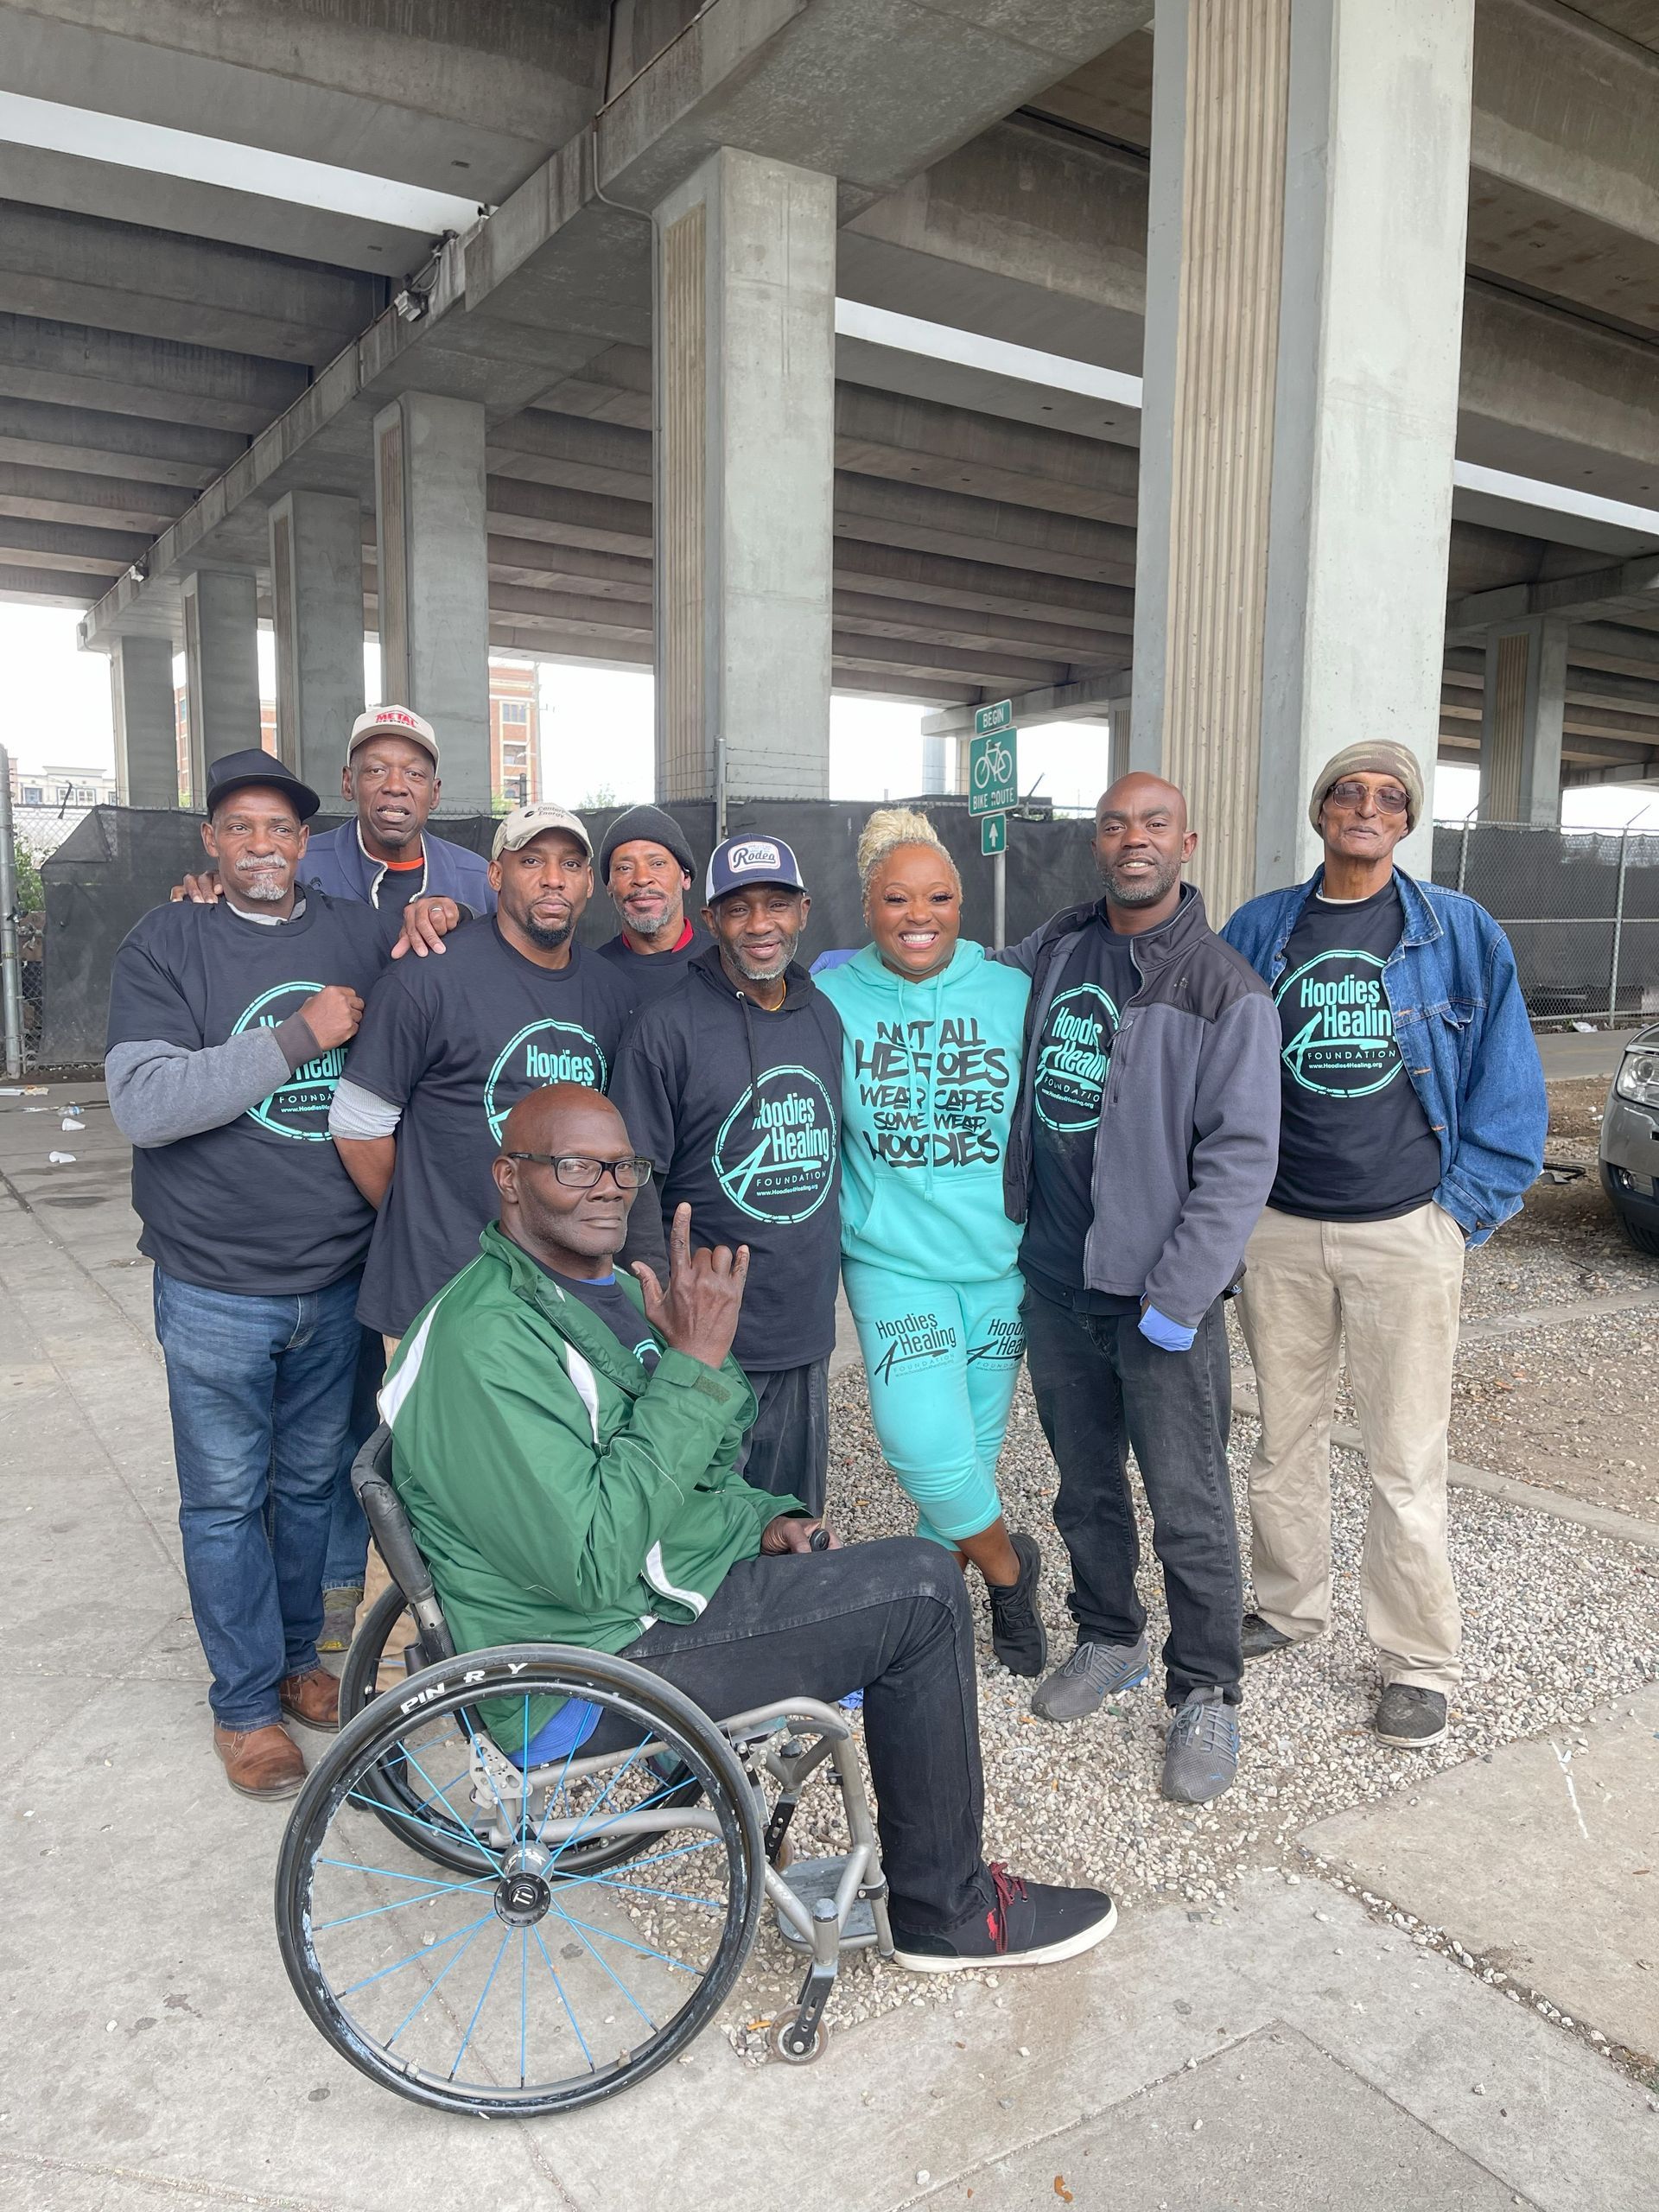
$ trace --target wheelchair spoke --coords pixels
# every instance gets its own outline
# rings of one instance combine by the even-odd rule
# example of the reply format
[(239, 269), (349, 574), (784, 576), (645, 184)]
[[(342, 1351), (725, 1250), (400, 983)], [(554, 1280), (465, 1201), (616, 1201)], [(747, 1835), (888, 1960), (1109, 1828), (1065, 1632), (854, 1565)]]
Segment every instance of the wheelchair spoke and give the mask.
[(378, 1970), (337, 1993), (342, 2000), (403, 1969), (416, 1961), (430, 1957), (434, 1952), (471, 1935), (479, 1928), (486, 1925), (493, 1916), (491, 1912), (429, 1945), (423, 1944), (392, 1965)]
[(443, 1885), (438, 1890), (429, 1890), (422, 1895), (399, 1897), (386, 1904), (369, 1909), (360, 1912), (314, 1923), (314, 1934), (319, 1934), (334, 1928), (353, 1924), (416, 1904), (432, 1904), (441, 1896), (462, 1887), (492, 1886)]
[(638, 2001), (632, 1993), (588, 1939), (585, 1923), (575, 1922), (561, 1909), (560, 1916), (577, 1932), (578, 1939), (645, 2023), (654, 2033), (658, 2024)]
[(454, 2081), (460, 2066), (461, 2059), (470, 2044), (480, 2014), (511, 1938), (512, 1929), (504, 1928), (499, 1946), (475, 2005), (449, 2071), (449, 2080)]
[[(553, 1864), (580, 1839), (586, 1826), (607, 1802), (618, 1783), (622, 1781), (645, 1750), (652, 1738), (648, 1733), (639, 1744), (620, 1769), (611, 1777), (600, 1797), (583, 1816), (571, 1836), (554, 1851)], [(546, 1820), (545, 1815), (537, 1835), (539, 1843), (545, 1830)], [(647, 1799), (646, 1803), (655, 1802), (655, 1799)]]
[(590, 2050), (581, 2031), (560, 1978), (548, 1954), (538, 1927), (534, 1931), (538, 1948), (551, 1976), (571, 2028), (582, 2050), (590, 2072), (595, 2069)]
[(435, 1885), (432, 1877), (425, 1874), (412, 1874), (363, 1864), (359, 1862), (319, 1857), (315, 1864), (345, 1871), (416, 1885), (432, 1890), (435, 1895), (443, 1891), (476, 1890), (487, 1888), (492, 1885), (484, 1878), (472, 1881)]
[[(487, 1843), (474, 1831), (464, 1827), (453, 1829), (440, 1827), (400, 1807), (397, 1812), (397, 1820), (424, 1829), (448, 1843), (462, 1843), (477, 1852), (499, 1873), (501, 1870), (500, 1862)], [(348, 1793), (348, 1801), (372, 1813), (378, 1809), (374, 1801), (353, 1790)]]
[[(553, 1908), (585, 1943), (590, 1935), (617, 1944), (642, 1956), (655, 1960), (665, 1966), (695, 1977), (703, 1970), (661, 1950), (579, 1918), (556, 1899)], [(602, 1958), (599, 1959), (607, 1973), (612, 1971)]]
[[(433, 1789), (439, 1797), (454, 1821), (462, 1836), (469, 1841), (476, 1840), (469, 1826), (464, 1821), (443, 1791), (438, 1789), (436, 1785), (433, 1783), (412, 1751), (409, 1750), (406, 1745), (399, 1745), (404, 1757), (426, 1783), (429, 1789)], [(486, 1847), (480, 1844), (477, 1847), (482, 1851)], [(502, 1807), (503, 1814), (505, 1818), (505, 1808)], [(470, 1737), (471, 1732), (469, 1727), (468, 1732)], [(512, 1824), (509, 1819), (509, 1828)], [(486, 1850), (485, 1855), (489, 1855)]]
[(390, 2050), (435, 1993), (448, 1975), (464, 1956), (487, 1922), (482, 1919), (474, 1925), (472, 1931), (413, 2006), (387, 2039), (386, 2048)]

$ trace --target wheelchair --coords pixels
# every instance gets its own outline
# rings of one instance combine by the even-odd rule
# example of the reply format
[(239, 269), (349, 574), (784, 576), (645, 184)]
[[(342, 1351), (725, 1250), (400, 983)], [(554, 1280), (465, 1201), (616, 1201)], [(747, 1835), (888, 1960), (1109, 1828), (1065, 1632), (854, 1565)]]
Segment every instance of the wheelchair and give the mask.
[[(295, 1801), (276, 1867), (276, 1920), (283, 1962), (302, 2005), (334, 2050), (375, 2082), (426, 2107), (490, 2118), (569, 2111), (630, 2088), (686, 2048), (729, 1996), (769, 1902), (783, 1936), (807, 1961), (797, 2007), (771, 2024), (771, 2053), (788, 2063), (809, 2063), (826, 2048), (825, 2008), (846, 1950), (893, 1951), (879, 1845), (847, 1714), (810, 1698), (770, 1704), (715, 1722), (671, 1684), (626, 1659), (575, 1647), (528, 1643), (459, 1654), (391, 1476), (391, 1433), (383, 1424), (358, 1452), (351, 1478), (391, 1582), (359, 1623), (341, 1675), (340, 1729)], [(822, 1768), (839, 1788), (850, 1847), (842, 1856), (788, 1863), (787, 1834), (803, 1787)], [(563, 1700), (564, 1736), (543, 1716)], [(407, 1617), (414, 1633), (402, 1650), (390, 1649)]]

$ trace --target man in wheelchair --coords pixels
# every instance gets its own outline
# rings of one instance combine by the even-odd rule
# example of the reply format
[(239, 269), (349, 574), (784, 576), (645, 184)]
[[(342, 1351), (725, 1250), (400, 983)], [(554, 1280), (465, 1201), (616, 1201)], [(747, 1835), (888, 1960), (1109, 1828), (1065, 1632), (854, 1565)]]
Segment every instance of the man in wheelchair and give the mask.
[[(614, 1107), (594, 1091), (564, 1084), (532, 1091), (512, 1108), (494, 1168), (501, 1212), (480, 1239), (480, 1254), (416, 1318), (391, 1365), (380, 1403), (393, 1437), (393, 1477), (461, 1649), (542, 1640), (618, 1652), (678, 1687), (714, 1718), (791, 1695), (834, 1701), (861, 1688), (897, 1961), (917, 1971), (1054, 1962), (1090, 1948), (1111, 1931), (1116, 1910), (1103, 1891), (1026, 1882), (981, 1856), (982, 1794), (970, 1611), (961, 1572), (948, 1550), (911, 1537), (844, 1548), (796, 1502), (751, 1489), (732, 1470), (756, 1402), (730, 1351), (745, 1287), (747, 1249), (691, 1251), (690, 1208), (677, 1210), (665, 1287), (642, 1265), (638, 1283), (613, 1271), (631, 1201), (650, 1179)], [(569, 1703), (542, 1728), (531, 1753), (547, 1759), (582, 1741), (583, 1716)]]

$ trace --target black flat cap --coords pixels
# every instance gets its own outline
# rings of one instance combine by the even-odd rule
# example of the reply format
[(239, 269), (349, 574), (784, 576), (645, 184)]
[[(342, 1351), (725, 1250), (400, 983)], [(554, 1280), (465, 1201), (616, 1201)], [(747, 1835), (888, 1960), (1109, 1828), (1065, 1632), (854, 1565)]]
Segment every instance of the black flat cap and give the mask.
[(209, 765), (206, 810), (210, 817), (221, 800), (237, 789), (257, 785), (282, 791), (289, 796), (302, 823), (307, 822), (320, 810), (321, 803), (317, 793), (298, 779), (278, 758), (257, 747), (225, 755)]

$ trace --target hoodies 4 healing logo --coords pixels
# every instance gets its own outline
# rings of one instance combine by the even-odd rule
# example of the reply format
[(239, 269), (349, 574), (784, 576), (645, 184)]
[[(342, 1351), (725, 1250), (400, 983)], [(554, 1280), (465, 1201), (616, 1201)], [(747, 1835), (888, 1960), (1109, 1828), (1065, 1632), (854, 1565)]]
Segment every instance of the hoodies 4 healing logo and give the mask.
[(1289, 1036), (1281, 1055), (1294, 1082), (1303, 1090), (1335, 1099), (1370, 1095), (1386, 1088), (1402, 1070), (1382, 979), (1383, 959), (1365, 950), (1331, 949), (1303, 963), (1282, 979), (1274, 994)]
[(503, 1048), (492, 1068), (485, 1087), (484, 1103), (492, 1137), (499, 1145), (508, 1113), (517, 1100), (529, 1091), (550, 1084), (569, 1083), (602, 1091), (608, 1074), (605, 1056), (594, 1035), (576, 1023), (545, 1018), (524, 1027)]
[[(251, 1119), (272, 1135), (295, 1141), (328, 1141), (328, 1113), (346, 1059), (346, 1047), (333, 1047), (302, 1065), (262, 1101), (246, 1110)], [(302, 1013), (308, 1000), (323, 987), (309, 981), (281, 984), (262, 994), (244, 1012), (232, 1028), (232, 1036), (261, 1027), (276, 1028), (295, 1013)]]
[(784, 1065), (768, 1071), (746, 1090), (723, 1122), (716, 1139), (713, 1166), (722, 1191), (741, 1211), (756, 1220), (781, 1224), (803, 1222), (817, 1211), (832, 1187), (837, 1141), (836, 1111), (823, 1083), (804, 1066)]

